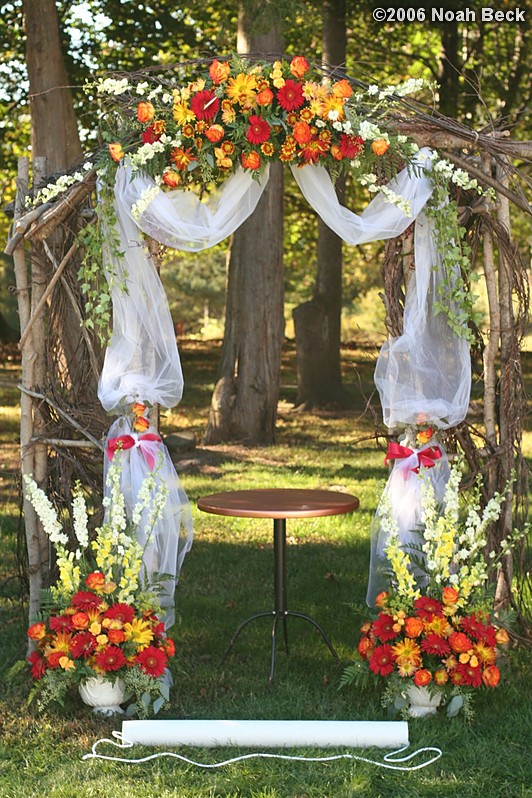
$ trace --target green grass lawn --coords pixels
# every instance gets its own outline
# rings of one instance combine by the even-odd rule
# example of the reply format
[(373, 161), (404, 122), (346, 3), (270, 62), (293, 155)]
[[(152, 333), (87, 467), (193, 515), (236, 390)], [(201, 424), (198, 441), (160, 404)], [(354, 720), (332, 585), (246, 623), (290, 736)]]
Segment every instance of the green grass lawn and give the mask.
[[(354, 348), (345, 351), (345, 377), (354, 398), (354, 409), (346, 413), (294, 413), (289, 406), (296, 390), (292, 350), (285, 359), (277, 443), (273, 447), (201, 446), (184, 454), (176, 464), (194, 510), (195, 542), (185, 561), (176, 599), (178, 618), (171, 632), (177, 646), (171, 707), (160, 717), (191, 718), (387, 720), (378, 693), (339, 688), (341, 670), (312, 626), (296, 618), (288, 618), (289, 656), (278, 646), (274, 684), (268, 686), (271, 620), (259, 619), (245, 629), (223, 667), (219, 660), (240, 621), (273, 605), (272, 521), (218, 517), (197, 511), (196, 501), (205, 494), (236, 488), (269, 487), (333, 488), (356, 494), (361, 507), (354, 515), (288, 521), (288, 607), (313, 616), (327, 631), (345, 666), (353, 653), (363, 612), (369, 560), (368, 528), (386, 475), (382, 452), (371, 439), (372, 419), (360, 414), (370, 391), (373, 352)], [(529, 649), (511, 650), (502, 665), (503, 679), (497, 690), (477, 693), (475, 722), (442, 716), (409, 722), (411, 749), (439, 745), (444, 756), (430, 767), (411, 773), (392, 772), (353, 759), (322, 764), (256, 758), (209, 771), (166, 758), (133, 765), (82, 759), (96, 740), (121, 727), (121, 721), (97, 718), (74, 695), (63, 709), (40, 715), (26, 704), (31, 685), (27, 674), (6, 677), (13, 663), (24, 656), (26, 616), (17, 569), (18, 489), (16, 393), (9, 386), (16, 367), (5, 367), (0, 384), (6, 386), (1, 414), (0, 438), (5, 455), (0, 476), (2, 558), (0, 564), (0, 615), (3, 631), (0, 647), (0, 798), (190, 798), (346, 798), (360, 795), (369, 798), (515, 798), (532, 795), (532, 706), (530, 699), (532, 664)], [(183, 346), (183, 362), (187, 385), (181, 406), (163, 417), (163, 432), (188, 427), (200, 436), (206, 420), (219, 350), (196, 343)], [(178, 753), (211, 764), (238, 754), (235, 749), (182, 749)], [(351, 754), (382, 760), (383, 750), (354, 749)], [(306, 749), (291, 752), (308, 756), (342, 752)], [(136, 746), (131, 757), (150, 755), (155, 749)]]

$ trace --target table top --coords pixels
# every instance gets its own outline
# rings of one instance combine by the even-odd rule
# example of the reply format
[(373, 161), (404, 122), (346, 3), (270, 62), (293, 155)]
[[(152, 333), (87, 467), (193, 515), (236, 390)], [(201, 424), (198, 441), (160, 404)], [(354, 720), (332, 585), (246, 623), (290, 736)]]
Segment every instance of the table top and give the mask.
[(205, 512), (226, 516), (268, 518), (277, 519), (315, 517), (344, 514), (357, 510), (360, 501), (355, 496), (337, 491), (305, 489), (283, 489), (261, 489), (230, 491), (210, 495), (198, 500), (198, 508)]

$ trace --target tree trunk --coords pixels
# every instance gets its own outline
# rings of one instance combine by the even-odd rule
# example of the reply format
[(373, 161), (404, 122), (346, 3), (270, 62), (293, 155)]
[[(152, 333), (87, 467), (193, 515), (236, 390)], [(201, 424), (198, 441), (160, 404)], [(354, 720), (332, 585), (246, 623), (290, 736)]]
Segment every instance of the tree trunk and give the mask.
[[(295, 308), (293, 312), (296, 339), (298, 386), (296, 404), (309, 408), (335, 404), (346, 404), (347, 396), (342, 384), (340, 360), (342, 290), (342, 241), (320, 218), (318, 222), (317, 273), (314, 294), (311, 300)], [(326, 70), (328, 66), (340, 65), (345, 62), (346, 46), (345, 0), (325, 0), (323, 11), (323, 65)], [(337, 182), (336, 190), (341, 202), (345, 192), (345, 179)]]
[[(271, 164), (268, 184), (255, 211), (234, 234), (228, 260), (228, 278), (225, 327), (221, 361), (216, 386), (213, 394), (209, 419), (204, 439), (205, 443), (217, 443), (223, 440), (237, 440), (249, 443), (272, 443), (274, 439), (280, 376), (281, 353), (284, 340), (284, 302), (282, 234), (283, 210), (283, 164)], [(248, 3), (240, 5), (238, 38), (238, 51), (281, 51), (282, 45), (278, 18), (269, 19), (269, 30), (253, 30), (250, 25), (254, 19), (253, 8)]]

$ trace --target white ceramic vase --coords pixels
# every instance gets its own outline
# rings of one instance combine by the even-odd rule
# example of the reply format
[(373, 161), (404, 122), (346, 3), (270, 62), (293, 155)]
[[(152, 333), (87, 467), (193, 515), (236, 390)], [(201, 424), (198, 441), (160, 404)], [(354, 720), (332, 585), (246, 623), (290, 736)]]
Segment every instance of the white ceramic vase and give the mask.
[(406, 711), (410, 717), (419, 718), (436, 714), (439, 705), (440, 705), (442, 696), (441, 692), (430, 691), (426, 686), (421, 686), (411, 685), (407, 690), (407, 695), (410, 703)]
[(101, 676), (95, 676), (87, 679), (79, 685), (78, 689), (83, 702), (93, 707), (93, 712), (110, 716), (116, 714), (121, 714), (125, 711), (119, 706), (124, 701), (125, 691), (122, 680), (116, 679), (114, 682)]

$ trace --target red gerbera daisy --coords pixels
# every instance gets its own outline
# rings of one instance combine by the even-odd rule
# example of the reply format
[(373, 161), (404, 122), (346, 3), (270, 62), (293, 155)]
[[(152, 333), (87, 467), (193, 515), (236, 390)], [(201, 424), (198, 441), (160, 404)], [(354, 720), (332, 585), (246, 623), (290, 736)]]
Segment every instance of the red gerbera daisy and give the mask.
[(277, 91), (277, 100), (282, 108), (287, 111), (292, 111), (297, 109), (304, 104), (303, 90), (301, 84), (290, 79), (287, 79), (284, 86)]
[(460, 664), (456, 667), (456, 672), (461, 673), (463, 678), (462, 683), (463, 683), (472, 687), (480, 687), (482, 683), (482, 669), (479, 667), (473, 667), (468, 663)]
[(268, 122), (259, 115), (251, 115), (248, 120), (250, 125), (246, 133), (246, 138), (250, 143), (259, 145), (267, 141), (271, 132), (271, 128)]
[(122, 650), (117, 646), (110, 645), (112, 646), (108, 646), (96, 655), (96, 663), (98, 667), (105, 671), (115, 671), (126, 665), (126, 659)]
[(451, 649), (449, 644), (445, 639), (434, 633), (430, 633), (421, 641), (421, 649), (427, 653), (442, 657), (450, 654)]
[(394, 661), (392, 647), (386, 644), (387, 645), (377, 646), (374, 651), (369, 660), (369, 666), (371, 671), (386, 677), (392, 673), (394, 666)]
[(74, 638), (70, 647), (70, 653), (74, 659), (82, 658), (88, 658), (95, 648), (97, 643), (96, 638), (89, 632), (79, 632)]
[(46, 661), (39, 651), (33, 651), (28, 657), (28, 662), (32, 663), (31, 672), (31, 676), (37, 680), (41, 679), (44, 675), (46, 670)]
[(102, 598), (91, 592), (85, 591), (79, 591), (71, 598), (71, 604), (76, 608), (84, 610), (91, 608), (97, 608), (102, 602)]
[(163, 131), (159, 131), (153, 126), (155, 125), (151, 125), (142, 132), (141, 137), (144, 143), (152, 144), (155, 142), (160, 140)]
[(358, 136), (351, 136), (343, 133), (340, 137), (339, 149), (343, 157), (349, 159), (354, 158), (362, 152), (364, 148), (364, 140)]
[(430, 620), (432, 615), (442, 616), (443, 605), (442, 602), (427, 596), (421, 596), (414, 601), (414, 605), (420, 617), (425, 620)]
[(197, 119), (208, 121), (210, 121), (215, 117), (220, 105), (220, 101), (212, 90), (204, 90), (195, 94), (190, 101), (190, 108), (194, 113)]
[(496, 633), (494, 627), (485, 625), (473, 612), (470, 616), (466, 616), (461, 619), (461, 628), (467, 635), (476, 640), (481, 640), (492, 646), (496, 646)]
[(384, 642), (393, 639), (397, 636), (397, 632), (393, 630), (394, 622), (393, 617), (384, 613), (380, 613), (376, 620), (374, 621), (372, 629), (375, 636)]
[(49, 619), (49, 623), (50, 629), (56, 632), (64, 630), (67, 631), (73, 631), (74, 627), (71, 621), (71, 615), (62, 615), (60, 616), (51, 616)]
[(123, 624), (127, 623), (131, 623), (135, 615), (135, 611), (133, 607), (124, 603), (117, 603), (108, 608), (104, 613), (105, 618), (121, 621)]
[(147, 646), (137, 655), (137, 662), (144, 672), (154, 677), (162, 676), (167, 666), (168, 658), (166, 654), (162, 649), (151, 646)]

